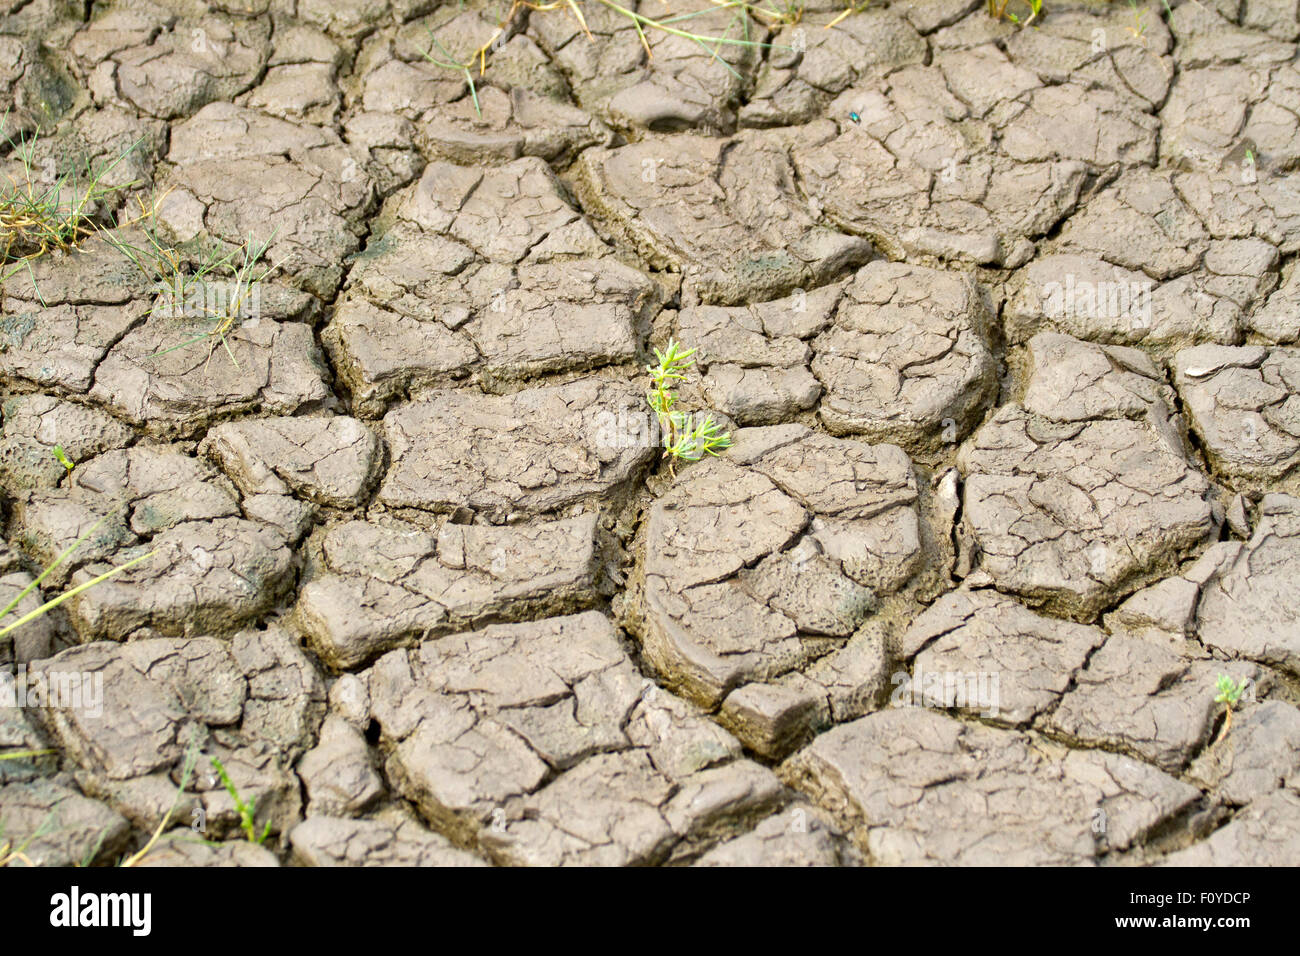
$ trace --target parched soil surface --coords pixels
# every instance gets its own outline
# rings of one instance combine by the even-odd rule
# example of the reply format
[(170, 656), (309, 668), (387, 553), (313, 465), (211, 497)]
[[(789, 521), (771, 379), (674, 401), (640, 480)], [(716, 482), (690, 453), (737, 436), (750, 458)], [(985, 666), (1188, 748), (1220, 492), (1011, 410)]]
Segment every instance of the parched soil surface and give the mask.
[[(161, 308), (159, 286), (102, 237), (13, 271), (0, 293), (0, 602), (96, 527), (19, 612), (142, 554), (151, 556), (0, 640), (0, 659), (45, 706), (0, 706), (0, 749), (54, 752), (0, 763), (0, 824), (33, 864), (115, 863), (141, 847), (172, 804), (174, 833), (144, 856), (144, 865), (1264, 864), (1300, 860), (1300, 84), (1296, 0), (1081, 4), (1055, 0), (1029, 29), (989, 17), (979, 0), (876, 2), (835, 25), (841, 0), (809, 0), (799, 24), (747, 20), (752, 45), (709, 46), (651, 31), (647, 55), (630, 20), (586, 3), (590, 38), (566, 11), (521, 11), (494, 44), (472, 97), (464, 75), (422, 54), (465, 60), (496, 30), (497, 9), (440, 0), (129, 0), (95, 3), (0, 2), (0, 99), (12, 137), (42, 129), (31, 162), (45, 176), (128, 153), (98, 214), (123, 241), (143, 243), (137, 202), (160, 196), (159, 234), (192, 258), (254, 238), (278, 266), (223, 342), (189, 343), (205, 323)], [(723, 456), (669, 468), (645, 402), (650, 349), (673, 338), (699, 350), (679, 407), (719, 418), (736, 441)], [(732, 10), (673, 0), (696, 33), (745, 36)], [(250, 843), (213, 756), (270, 835)], [(1229, 720), (1216, 696), (1222, 674), (1245, 686)], [(100, 701), (68, 696), (70, 674), (103, 688)], [(9, 147), (0, 175), (21, 174)]]

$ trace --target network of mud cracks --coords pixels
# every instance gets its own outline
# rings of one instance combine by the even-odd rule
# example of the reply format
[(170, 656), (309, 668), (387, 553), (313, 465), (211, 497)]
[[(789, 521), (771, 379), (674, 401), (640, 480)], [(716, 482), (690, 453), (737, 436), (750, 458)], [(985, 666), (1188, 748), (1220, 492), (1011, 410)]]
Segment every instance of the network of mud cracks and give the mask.
[[(976, 0), (881, 1), (824, 30), (842, 4), (810, 0), (798, 25), (749, 25), (769, 46), (708, 48), (652, 31), (649, 61), (629, 21), (589, 4), (590, 37), (560, 12), (521, 14), (493, 49), (472, 100), (462, 74), (427, 62), (428, 33), (461, 59), (493, 35), (493, 10), (433, 0), (67, 3), (35, 0), (0, 16), (0, 92), (13, 134), (48, 120), (36, 161), (114, 157), (133, 141), (115, 203), (165, 193), (158, 225), (181, 248), (267, 238), (279, 271), (223, 349), (176, 348), (195, 328), (153, 308), (158, 290), (103, 239), (35, 261), (3, 285), (0, 600), (14, 593), (97, 521), (105, 520), (39, 590), (46, 598), (141, 554), (156, 554), (0, 642), (0, 654), (50, 706), (0, 706), (0, 748), (55, 752), (0, 764), (0, 822), (35, 864), (110, 863), (139, 848), (175, 799), (188, 753), (199, 766), (148, 865), (535, 864), (1273, 863), (1300, 859), (1300, 281), (1300, 27), (1295, 0), (1222, 0), (1134, 6), (1053, 2), (1034, 29), (991, 19)], [(681, 402), (725, 420), (736, 443), (723, 457), (669, 470), (646, 427), (644, 362), (670, 335), (700, 350)], [(272, 834), (261, 847), (243, 839), (235, 804), (208, 765), (215, 755)], [(93, 709), (57, 696), (68, 673), (102, 678), (103, 699)], [(1224, 673), (1247, 686), (1226, 734), (1215, 682)], [(700, 32), (727, 30), (734, 9), (693, 18)]]

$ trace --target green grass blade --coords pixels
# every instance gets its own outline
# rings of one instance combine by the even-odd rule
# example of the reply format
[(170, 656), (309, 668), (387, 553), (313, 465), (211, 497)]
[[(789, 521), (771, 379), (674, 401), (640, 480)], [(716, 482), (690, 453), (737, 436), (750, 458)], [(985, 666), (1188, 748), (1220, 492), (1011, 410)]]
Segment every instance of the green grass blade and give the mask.
[(10, 601), (0, 613), (0, 620), (7, 616), (29, 593), (37, 588), (43, 580), (63, 563), (80, 544), (84, 542), (103, 522), (116, 513), (117, 509), (102, 516), (85, 532), (66, 549), (14, 598)]
[(93, 586), (155, 555), (158, 551), (155, 550), (130, 560), (70, 590), (47, 602), (21, 618), (16, 622), (0, 629), (0, 638), (18, 628), (44, 614)]

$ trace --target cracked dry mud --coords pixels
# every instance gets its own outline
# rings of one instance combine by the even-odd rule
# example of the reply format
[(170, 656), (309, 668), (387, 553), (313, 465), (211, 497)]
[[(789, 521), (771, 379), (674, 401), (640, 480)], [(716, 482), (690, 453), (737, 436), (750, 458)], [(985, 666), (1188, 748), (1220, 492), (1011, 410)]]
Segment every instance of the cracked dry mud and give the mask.
[[(1065, 864), (1223, 866), (1300, 860), (1300, 21), (1294, 4), (1255, 0), (1125, 4), (1053, 0), (1032, 30), (990, 18), (976, 0), (877, 2), (828, 29), (840, 0), (808, 0), (800, 23), (746, 22), (758, 46), (707, 47), (651, 30), (649, 59), (630, 20), (589, 6), (586, 31), (563, 11), (521, 11), (494, 43), (475, 85), (424, 57), (431, 40), (461, 62), (493, 36), (500, 11), (481, 2), (266, 0), (246, 6), (173, 0), (32, 1), (0, 14), (0, 98), (13, 134), (37, 131), (36, 168), (109, 161), (134, 142), (98, 212), (124, 242), (144, 241), (131, 210), (156, 195), (160, 235), (180, 250), (230, 252), (252, 234), (279, 266), (220, 348), (182, 344), (207, 326), (167, 312), (159, 287), (100, 236), (14, 271), (0, 287), (0, 601), (9, 602), (78, 537), (89, 534), (16, 614), (136, 557), (144, 560), (0, 639), (0, 667), (19, 670), (42, 707), (0, 697), (0, 751), (51, 751), (0, 763), (0, 822), (23, 864), (113, 864), (144, 846), (196, 759), (165, 838), (141, 862), (152, 866)], [(714, 413), (736, 440), (722, 456), (671, 468), (658, 453), (642, 367), (671, 336), (698, 350), (681, 407)], [(672, 5), (702, 34), (736, 29), (732, 10), (688, 0)], [(252, 844), (209, 758), (218, 758), (270, 837)], [(58, 695), (72, 673), (103, 689), (97, 705)], [(1220, 674), (1246, 687), (1226, 733)]]

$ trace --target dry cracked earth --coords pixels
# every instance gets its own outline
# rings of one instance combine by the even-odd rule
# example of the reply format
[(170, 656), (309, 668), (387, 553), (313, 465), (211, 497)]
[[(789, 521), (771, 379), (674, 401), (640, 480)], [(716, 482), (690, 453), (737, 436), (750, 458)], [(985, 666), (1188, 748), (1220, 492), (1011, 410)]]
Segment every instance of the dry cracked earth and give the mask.
[[(799, 24), (747, 21), (760, 46), (709, 47), (651, 30), (649, 59), (629, 20), (589, 4), (590, 37), (564, 12), (520, 11), (493, 45), (472, 97), (461, 72), (428, 62), (429, 38), (461, 60), (494, 35), (499, 9), (437, 0), (125, 0), (109, 3), (9, 0), (0, 21), (0, 93), (12, 136), (37, 130), (36, 165), (127, 155), (103, 212), (138, 240), (135, 197), (161, 194), (157, 228), (178, 248), (231, 248), (255, 234), (279, 267), (222, 349), (191, 344), (196, 322), (159, 313), (157, 287), (101, 237), (12, 274), (0, 295), (1, 598), (17, 593), (78, 537), (103, 520), (20, 611), (142, 554), (151, 556), (0, 640), (0, 662), (46, 691), (45, 706), (0, 706), (0, 749), (53, 752), (0, 763), (0, 823), (36, 865), (114, 863), (140, 849), (174, 802), (173, 832), (143, 857), (143, 865), (1236, 865), (1300, 861), (1300, 78), (1297, 0), (1085, 4), (1054, 0), (1031, 28), (991, 18), (977, 0), (876, 2), (825, 30), (843, 3), (809, 0)], [(723, 456), (670, 469), (655, 446), (643, 365), (671, 337), (700, 350), (680, 400), (725, 422), (736, 442)], [(270, 837), (251, 842), (209, 758), (218, 758)], [(701, 33), (735, 30), (735, 11), (673, 0)], [(99, 707), (54, 693), (67, 673), (103, 678)], [(1221, 674), (1247, 688), (1228, 721), (1215, 689)]]

